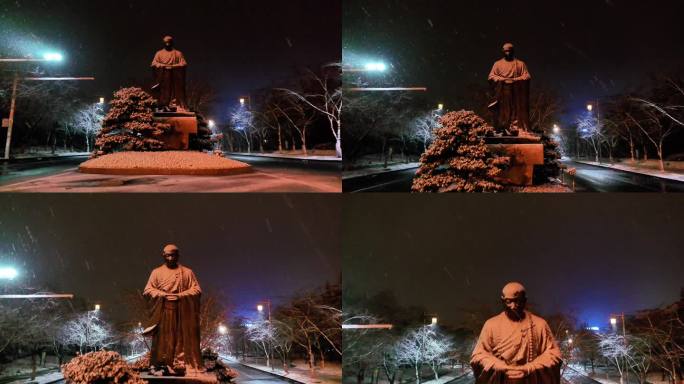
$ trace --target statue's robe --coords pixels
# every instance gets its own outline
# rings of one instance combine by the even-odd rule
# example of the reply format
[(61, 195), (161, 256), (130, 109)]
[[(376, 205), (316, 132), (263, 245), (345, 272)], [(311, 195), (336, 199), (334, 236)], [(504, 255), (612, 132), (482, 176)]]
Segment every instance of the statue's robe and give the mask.
[[(171, 101), (175, 99), (177, 104), (186, 110), (185, 89), (185, 80), (187, 63), (182, 53), (175, 49), (170, 50), (162, 49), (157, 52), (154, 57), (151, 66), (154, 70), (156, 79), (159, 89), (157, 96), (158, 100), (158, 105), (161, 107), (169, 106)], [(168, 70), (167, 67), (173, 67)]]
[[(150, 303), (150, 318), (146, 325), (145, 334), (152, 334), (152, 342), (150, 360), (151, 365), (158, 367), (166, 365), (173, 367), (174, 362), (184, 364), (189, 370), (202, 368), (200, 349), (200, 325), (199, 316), (201, 288), (192, 270), (179, 264), (176, 268), (172, 269), (164, 265), (153, 270), (148, 281), (143, 293)], [(171, 301), (165, 299), (166, 294), (176, 294), (179, 300)]]
[[(530, 131), (529, 112), (529, 85), (531, 76), (524, 62), (516, 59), (509, 61), (504, 58), (494, 63), (488, 78), (493, 83), (495, 99), (490, 105), (494, 116), (495, 129), (501, 130), (508, 130), (513, 126), (524, 131)], [(506, 80), (514, 80), (509, 85)]]
[[(561, 353), (549, 327), (545, 320), (528, 312), (522, 321), (514, 321), (509, 319), (505, 311), (485, 322), (471, 359), (471, 364), (477, 383), (500, 384), (560, 384)], [(505, 372), (506, 366), (516, 366), (529, 373), (525, 378), (517, 380), (507, 379)]]

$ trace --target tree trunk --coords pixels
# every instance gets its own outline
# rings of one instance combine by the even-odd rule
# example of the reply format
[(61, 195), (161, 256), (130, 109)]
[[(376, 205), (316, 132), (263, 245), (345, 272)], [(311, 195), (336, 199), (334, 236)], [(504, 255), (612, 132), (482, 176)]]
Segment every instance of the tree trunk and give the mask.
[(417, 364), (414, 364), (415, 370), (415, 374), (416, 384), (420, 384), (419, 364), (415, 363)]
[(281, 128), (279, 124), (278, 125), (278, 151), (281, 152), (283, 151), (282, 141), (282, 137)]
[(304, 155), (306, 156), (308, 155), (306, 143), (306, 130), (305, 127), (302, 133), (301, 137), (302, 141), (302, 150)]
[(32, 370), (31, 371), (31, 376), (30, 378), (32, 381), (35, 380), (37, 371), (37, 367), (36, 354), (34, 351), (31, 356), (31, 366)]

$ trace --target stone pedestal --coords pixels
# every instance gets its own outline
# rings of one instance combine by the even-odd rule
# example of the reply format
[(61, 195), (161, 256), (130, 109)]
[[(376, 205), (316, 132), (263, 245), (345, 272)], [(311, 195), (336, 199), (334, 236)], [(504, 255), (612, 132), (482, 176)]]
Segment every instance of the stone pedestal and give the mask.
[(206, 372), (204, 373), (189, 373), (185, 376), (180, 377), (166, 376), (154, 376), (147, 374), (141, 374), (141, 379), (148, 381), (151, 384), (219, 384), (215, 373)]
[(498, 155), (510, 157), (510, 167), (499, 176), (502, 183), (511, 185), (528, 186), (533, 184), (534, 166), (540, 166), (544, 164), (544, 148), (540, 138), (532, 137), (488, 137), (484, 139), (489, 150)]
[(163, 137), (163, 140), (166, 144), (168, 150), (189, 150), (190, 135), (196, 135), (198, 131), (198, 123), (196, 114), (191, 112), (154, 112), (154, 120), (161, 123), (171, 124), (172, 130)]

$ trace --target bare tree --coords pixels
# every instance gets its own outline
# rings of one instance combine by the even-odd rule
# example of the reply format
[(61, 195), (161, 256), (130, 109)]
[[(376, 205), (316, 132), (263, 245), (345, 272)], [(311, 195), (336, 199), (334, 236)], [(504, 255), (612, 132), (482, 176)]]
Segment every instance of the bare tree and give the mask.
[(307, 73), (310, 81), (316, 85), (315, 89), (311, 91), (304, 89), (299, 91), (283, 88), (278, 89), (300, 101), (324, 116), (328, 121), (330, 130), (336, 142), (336, 151), (337, 157), (342, 158), (341, 135), (341, 117), (343, 106), (342, 90), (339, 83), (341, 68), (341, 64), (334, 64), (323, 69), (321, 77), (308, 69)]
[(276, 339), (275, 329), (268, 320), (260, 320), (247, 326), (246, 337), (247, 335), (248, 340), (257, 345), (264, 354), (266, 358), (266, 365), (271, 368), (271, 349)]
[(254, 116), (252, 112), (243, 106), (241, 106), (231, 114), (230, 119), (231, 117), (232, 128), (237, 132), (243, 136), (246, 142), (247, 146), (248, 153), (251, 153), (251, 147), (252, 135), (254, 127)]
[(419, 384), (421, 380), (420, 370), (423, 364), (429, 364), (433, 372), (436, 381), (439, 378), (438, 369), (443, 363), (447, 361), (447, 355), (452, 347), (452, 343), (451, 339), (437, 332), (434, 326), (426, 325), (408, 332), (395, 346), (395, 353), (399, 362), (412, 365), (414, 368), (416, 383)]
[(88, 350), (98, 350), (108, 346), (113, 343), (113, 332), (110, 325), (100, 317), (98, 311), (92, 310), (76, 314), (72, 319), (65, 322), (61, 330), (61, 339), (64, 344), (78, 346), (79, 350), (81, 354)]
[(91, 142), (101, 127), (104, 116), (103, 106), (100, 104), (88, 104), (73, 114), (71, 125), (75, 128), (75, 130), (82, 133), (84, 135), (86, 143), (86, 151), (91, 153)]
[(578, 131), (581, 138), (590, 144), (594, 152), (596, 162), (600, 162), (601, 151), (601, 147), (605, 139), (604, 123), (598, 120), (591, 112), (587, 111), (581, 116), (576, 121)]

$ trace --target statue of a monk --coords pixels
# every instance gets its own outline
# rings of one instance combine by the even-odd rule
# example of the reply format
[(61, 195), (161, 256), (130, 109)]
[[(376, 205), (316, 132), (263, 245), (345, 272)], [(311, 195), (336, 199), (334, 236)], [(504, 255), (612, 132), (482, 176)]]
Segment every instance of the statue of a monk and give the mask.
[(561, 352), (545, 320), (525, 310), (526, 300), (525, 288), (519, 283), (508, 283), (503, 289), (501, 297), (505, 310), (500, 314), (486, 321), (471, 357), (471, 364), (477, 383), (500, 384), (560, 384)]
[(493, 85), (494, 99), (489, 105), (489, 109), (494, 113), (494, 126), (497, 130), (511, 136), (517, 136), (521, 132), (530, 132), (529, 113), (529, 85), (531, 76), (525, 63), (515, 57), (514, 46), (510, 43), (506, 43), (503, 47), (503, 58), (494, 63), (488, 78)]
[(158, 108), (169, 111), (175, 108), (185, 111), (187, 110), (185, 95), (185, 80), (187, 63), (182, 53), (174, 48), (173, 39), (170, 35), (163, 38), (164, 48), (158, 51), (155, 55), (151, 64), (155, 74), (156, 84), (151, 88), (157, 92)]
[(179, 251), (177, 246), (170, 244), (163, 248), (164, 264), (152, 271), (143, 293), (150, 303), (150, 318), (144, 331), (144, 335), (152, 335), (152, 342), (150, 358), (150, 373), (159, 376), (182, 376), (187, 371), (202, 371), (202, 365), (200, 350), (200, 298), (201, 290), (198, 282), (192, 270), (178, 263)]

